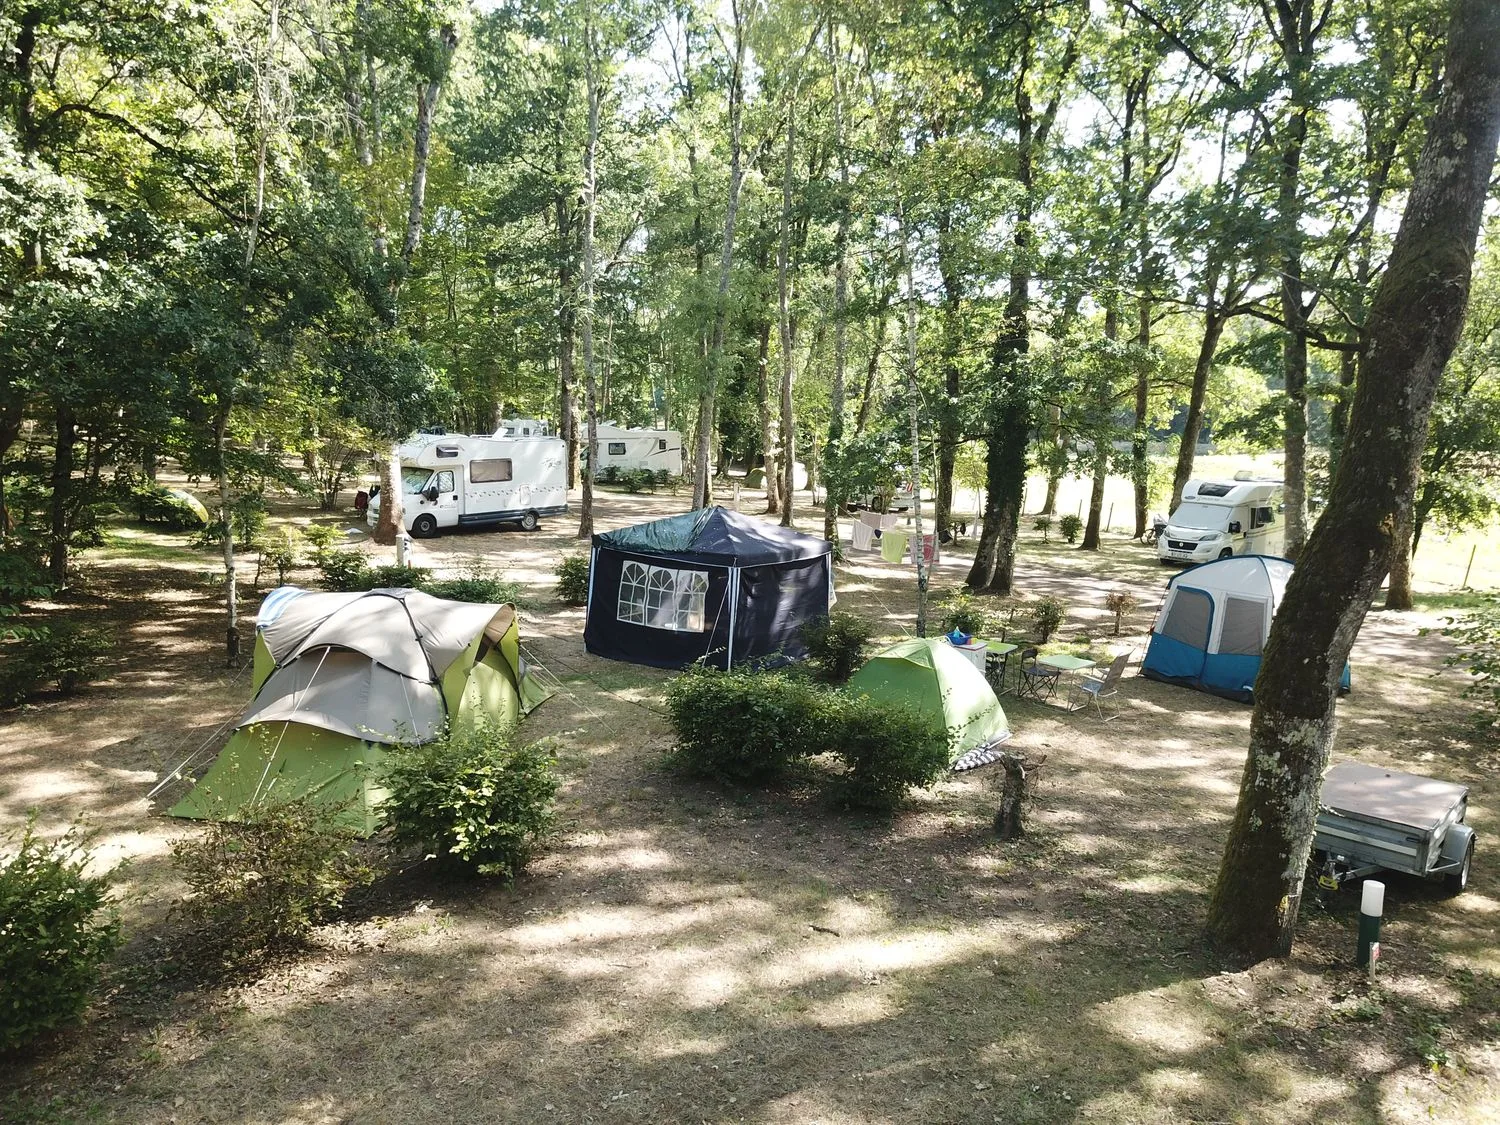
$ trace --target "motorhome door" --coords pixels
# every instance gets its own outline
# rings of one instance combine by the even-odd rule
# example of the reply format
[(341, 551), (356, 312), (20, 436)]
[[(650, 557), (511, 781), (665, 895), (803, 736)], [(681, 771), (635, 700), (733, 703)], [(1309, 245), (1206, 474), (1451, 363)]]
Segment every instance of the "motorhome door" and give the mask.
[(457, 477), (455, 469), (443, 469), (435, 473), (429, 488), (436, 486), (438, 495), (435, 504), (435, 514), (440, 527), (457, 526), (460, 509)]

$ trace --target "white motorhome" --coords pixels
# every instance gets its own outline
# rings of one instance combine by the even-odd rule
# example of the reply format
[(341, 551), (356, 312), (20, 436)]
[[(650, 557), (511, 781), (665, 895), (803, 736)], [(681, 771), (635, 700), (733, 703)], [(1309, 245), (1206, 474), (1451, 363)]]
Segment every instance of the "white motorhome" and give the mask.
[(543, 420), (532, 418), (517, 418), (513, 419), (501, 419), (497, 428), (492, 436), (497, 439), (504, 438), (539, 436), (546, 436), (550, 434), (549, 424)]
[(1158, 559), (1166, 564), (1194, 564), (1237, 555), (1278, 555), (1282, 549), (1283, 533), (1277, 512), (1282, 498), (1282, 481), (1259, 478), (1242, 473), (1231, 480), (1199, 480), (1187, 482), (1179, 507), (1171, 514), (1166, 529), (1157, 539)]
[[(427, 538), (446, 528), (514, 522), (527, 532), (537, 527), (540, 517), (567, 513), (566, 446), (561, 439), (539, 436), (507, 438), (459, 435), (419, 435), (396, 448), (402, 468), (403, 525), (414, 535)], [(367, 518), (372, 527), (378, 521), (379, 494), (371, 497)]]
[[(681, 476), (683, 469), (681, 434), (677, 431), (652, 429), (638, 429), (624, 428), (610, 422), (597, 425), (597, 432), (600, 474), (611, 467), (621, 472), (639, 469), (647, 469), (653, 472), (664, 471), (673, 476)], [(586, 449), (587, 432), (585, 426), (580, 426), (580, 438)]]

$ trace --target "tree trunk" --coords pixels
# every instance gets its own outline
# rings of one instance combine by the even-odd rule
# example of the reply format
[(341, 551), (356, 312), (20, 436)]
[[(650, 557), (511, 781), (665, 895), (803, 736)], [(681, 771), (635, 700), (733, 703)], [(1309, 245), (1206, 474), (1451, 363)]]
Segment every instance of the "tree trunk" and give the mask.
[[(830, 390), (830, 413), (826, 449), (836, 455), (843, 440), (846, 387), (848, 280), (848, 249), (850, 220), (850, 168), (844, 129), (843, 98), (837, 58), (832, 60), (834, 94), (835, 140), (840, 156), (838, 216), (834, 246), (835, 270), (834, 301), (834, 359)], [(846, 499), (840, 487), (830, 486), (825, 489), (823, 537), (837, 546), (839, 540), (837, 520)]]
[(1175, 470), (1169, 512), (1175, 511), (1180, 504), (1186, 484), (1191, 479), (1197, 446), (1201, 435), (1207, 385), (1212, 371), (1214, 358), (1226, 323), (1224, 315), (1211, 304), (1205, 315), (1204, 330), (1196, 360), (1185, 423)]
[(780, 524), (786, 527), (793, 527), (795, 499), (795, 437), (792, 394), (793, 378), (793, 330), (791, 314), (791, 256), (793, 166), (796, 130), (796, 110), (793, 104), (787, 118), (787, 132), (782, 184), (782, 206), (778, 261), (778, 307), (780, 378), (780, 420), (782, 492), (785, 501), (782, 506)]
[[(1131, 472), (1134, 489), (1134, 527), (1132, 538), (1139, 540), (1144, 536), (1148, 525), (1150, 500), (1147, 418), (1149, 407), (1150, 375), (1148, 367), (1143, 361), (1139, 367), (1136, 380), (1131, 459)], [(1143, 294), (1138, 303), (1138, 324), (1137, 343), (1144, 352), (1151, 347), (1151, 301)], [(1141, 252), (1143, 261), (1147, 251), (1143, 245)]]
[(771, 386), (769, 378), (769, 349), (772, 326), (769, 319), (765, 319), (757, 326), (757, 399), (761, 437), (762, 464), (765, 486), (767, 514), (780, 514), (781, 477), (778, 468), (776, 426), (771, 407)]
[[(575, 286), (573, 252), (573, 224), (568, 196), (560, 190), (554, 197), (554, 214), (557, 242), (558, 327), (559, 435), (566, 443), (566, 483), (569, 490), (576, 486), (578, 479), (580, 443), (578, 439), (574, 361), (576, 325)], [(563, 174), (563, 158), (558, 137), (558, 150), (555, 160), (559, 177)]]
[(913, 552), (917, 581), (917, 602), (916, 631), (918, 637), (926, 637), (926, 612), (929, 575), (923, 533), (921, 498), (922, 482), (919, 414), (921, 397), (918, 376), (918, 321), (917, 300), (910, 243), (910, 233), (903, 205), (899, 214), (901, 228), (901, 246), (906, 287), (907, 387), (913, 475), (912, 487), (914, 527)]
[(1100, 546), (1103, 503), (1108, 475), (1110, 449), (1108, 444), (1102, 437), (1097, 440), (1087, 518), (1082, 539), (1078, 549), (1097, 551)]
[(49, 579), (58, 588), (66, 587), (69, 574), (69, 542), (72, 522), (74, 450), (77, 433), (75, 416), (71, 406), (59, 398), (55, 405), (56, 435), (51, 480), (49, 552)]
[(1396, 530), (1411, 506), (1435, 388), (1462, 327), (1469, 291), (1473, 254), (1500, 135), (1500, 6), (1489, 0), (1456, 0), (1447, 42), (1446, 82), (1415, 173), (1402, 223), (1368, 318), (1369, 347), (1353, 402), (1345, 451), (1326, 509), (1304, 548), (1272, 627), (1256, 686), (1250, 745), (1238, 803), (1209, 910), (1207, 934), (1225, 956), (1250, 963), (1290, 950), (1323, 774), (1335, 728), (1335, 698), (1341, 671), (1392, 554)]
[(222, 547), (225, 573), (224, 584), (226, 603), (226, 664), (233, 664), (239, 656), (237, 589), (237, 575), (230, 487), (227, 463), (227, 427), (231, 405), (222, 405), (215, 422), (215, 449), (222, 529)]
[(582, 243), (581, 282), (579, 296), (579, 325), (585, 375), (587, 442), (589, 471), (582, 481), (581, 513), (577, 538), (585, 540), (592, 538), (594, 528), (593, 487), (598, 457), (598, 417), (593, 328), (595, 271), (594, 242), (596, 215), (596, 158), (601, 96), (592, 22), (586, 17), (584, 30), (585, 48), (585, 81), (587, 105), (587, 129), (582, 168)]
[(418, 88), (414, 133), (412, 175), (407, 222), (401, 253), (403, 268), (409, 269), (412, 258), (420, 243), (424, 218), (425, 195), (431, 144), (432, 117), (450, 64), (458, 42), (457, 33), (451, 25), (443, 25), (438, 34), (439, 72), (426, 83)]
[(1412, 563), (1414, 528), (1413, 510), (1409, 506), (1397, 519), (1389, 568), (1387, 594), (1384, 609), (1394, 611), (1408, 611), (1413, 609), (1412, 578)]
[(878, 397), (878, 384), (879, 366), (889, 329), (888, 300), (883, 300), (875, 315), (876, 329), (870, 353), (867, 360), (861, 394), (861, 399), (855, 422), (855, 437), (862, 436), (867, 429), (874, 405)]

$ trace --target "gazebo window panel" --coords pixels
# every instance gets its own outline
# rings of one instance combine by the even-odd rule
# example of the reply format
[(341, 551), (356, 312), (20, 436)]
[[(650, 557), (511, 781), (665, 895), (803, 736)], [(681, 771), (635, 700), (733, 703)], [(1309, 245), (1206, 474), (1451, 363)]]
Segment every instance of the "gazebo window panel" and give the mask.
[(660, 567), (627, 561), (621, 574), (618, 620), (673, 631), (700, 632), (704, 630), (708, 572)]
[(619, 590), (617, 619), (629, 623), (647, 625), (647, 585), (648, 571), (654, 569), (638, 562), (626, 561), (623, 567)]

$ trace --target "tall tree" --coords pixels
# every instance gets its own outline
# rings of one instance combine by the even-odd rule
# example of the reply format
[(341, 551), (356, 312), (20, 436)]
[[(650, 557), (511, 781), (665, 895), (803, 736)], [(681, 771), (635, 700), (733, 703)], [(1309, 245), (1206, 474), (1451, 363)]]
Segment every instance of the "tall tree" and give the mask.
[(1351, 410), (1348, 439), (1326, 510), (1302, 553), (1270, 633), (1256, 688), (1250, 746), (1237, 807), (1208, 913), (1208, 936), (1229, 957), (1251, 962), (1290, 951), (1322, 779), (1335, 729), (1335, 698), (1341, 670), (1390, 560), (1395, 529), (1412, 503), (1434, 392), (1464, 322), (1474, 249), (1500, 136), (1500, 7), (1489, 0), (1455, 0), (1449, 30), (1444, 82), (1389, 263), (1369, 313), (1369, 349)]

